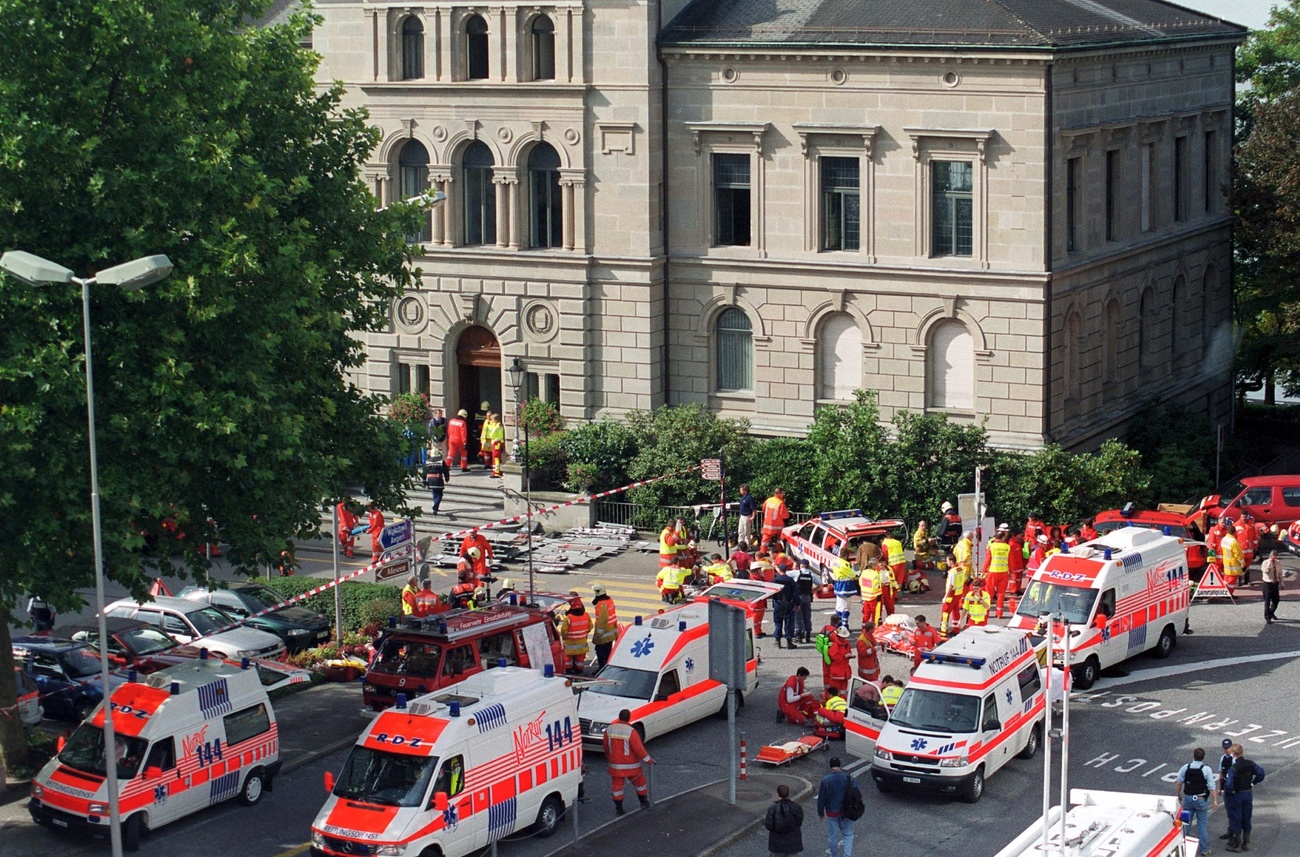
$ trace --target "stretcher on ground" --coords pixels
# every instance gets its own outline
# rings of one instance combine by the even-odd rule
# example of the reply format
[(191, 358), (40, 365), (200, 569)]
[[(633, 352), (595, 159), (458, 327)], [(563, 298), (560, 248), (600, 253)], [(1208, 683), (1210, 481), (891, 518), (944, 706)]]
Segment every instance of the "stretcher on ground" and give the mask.
[(814, 751), (829, 749), (828, 739), (814, 735), (807, 735), (793, 741), (776, 743), (767, 745), (761, 748), (755, 758), (756, 761), (775, 767), (787, 764)]

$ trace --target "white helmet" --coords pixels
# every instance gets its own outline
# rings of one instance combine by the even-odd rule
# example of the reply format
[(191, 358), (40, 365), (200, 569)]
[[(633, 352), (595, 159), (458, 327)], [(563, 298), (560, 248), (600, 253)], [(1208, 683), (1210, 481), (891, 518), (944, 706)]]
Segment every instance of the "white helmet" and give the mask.
[(480, 558), (481, 553), (478, 547), (471, 547), (467, 552), (468, 557), (472, 560), (476, 560)]
[(946, 500), (941, 506), (941, 510), (944, 514), (950, 511), (954, 508), (951, 503)]

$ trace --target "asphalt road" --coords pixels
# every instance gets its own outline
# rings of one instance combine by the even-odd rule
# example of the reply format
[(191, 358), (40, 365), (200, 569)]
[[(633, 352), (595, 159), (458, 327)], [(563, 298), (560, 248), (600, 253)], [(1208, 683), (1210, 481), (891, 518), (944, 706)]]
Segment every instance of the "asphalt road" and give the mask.
[[(1265, 627), (1258, 599), (1248, 596), (1240, 604), (1193, 605), (1194, 636), (1182, 637), (1173, 656), (1164, 662), (1143, 656), (1104, 676), (1094, 688), (1073, 698), (1070, 729), (1069, 786), (1151, 793), (1173, 793), (1172, 775), (1198, 745), (1215, 761), (1224, 736), (1240, 741), (1270, 775), (1257, 793), (1253, 853), (1264, 855), (1300, 854), (1293, 842), (1279, 838), (1280, 817), (1300, 796), (1300, 713), (1293, 689), (1300, 686), (1300, 600), (1283, 602), (1278, 623)], [(859, 824), (858, 854), (888, 853), (893, 857), (959, 852), (965, 857), (991, 855), (1041, 814), (1043, 768), (1041, 755), (1034, 761), (1015, 760), (990, 779), (983, 801), (975, 805), (943, 799), (879, 794), (863, 779), (867, 818)], [(282, 776), (258, 808), (222, 805), (158, 831), (144, 841), (140, 854), (227, 857), (303, 853), (310, 823), (323, 802), (322, 773), (340, 768), (347, 752), (341, 749)], [(655, 795), (661, 798), (727, 777), (727, 721), (710, 718), (652, 742)], [(803, 729), (773, 722), (779, 684), (801, 663), (815, 669), (816, 652), (809, 645), (794, 651), (776, 650), (768, 638), (761, 649), (760, 685), (739, 714), (736, 725), (753, 755), (762, 744), (799, 737)], [(597, 578), (624, 591), (619, 616), (654, 610), (653, 596), (645, 589), (654, 572), (654, 556), (625, 554), (589, 572), (539, 580), (538, 588), (582, 590)], [(20, 801), (0, 808), (0, 857), (106, 854), (107, 844), (53, 835), (32, 825)], [(579, 808), (579, 827), (585, 832), (614, 818), (600, 756), (588, 759), (587, 793), (592, 800)], [(570, 834), (567, 825), (554, 839), (505, 842), (499, 852), (507, 857), (542, 857), (561, 848)], [(720, 853), (733, 857), (765, 853), (765, 835), (758, 830)], [(792, 772), (815, 782), (825, 770), (826, 755), (818, 754), (795, 762)], [(822, 853), (823, 834), (809, 803), (804, 853)], [(905, 673), (909, 661), (891, 654), (882, 665), (885, 672)], [(1227, 828), (1221, 809), (1210, 817), (1215, 834)], [(636, 813), (624, 822), (629, 835), (636, 836)], [(355, 714), (358, 732), (366, 722)], [(659, 853), (673, 854), (669, 843)]]

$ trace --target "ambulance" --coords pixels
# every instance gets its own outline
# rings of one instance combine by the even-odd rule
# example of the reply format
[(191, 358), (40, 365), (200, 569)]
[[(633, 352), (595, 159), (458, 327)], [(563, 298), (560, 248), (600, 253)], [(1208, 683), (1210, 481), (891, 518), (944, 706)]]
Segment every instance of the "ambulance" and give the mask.
[[(217, 803), (236, 797), (243, 805), (255, 805), (271, 786), (280, 768), (276, 715), (256, 671), (206, 657), (152, 673), (142, 681), (128, 681), (112, 693), (122, 840), (125, 850), (137, 851), (143, 834)], [(102, 705), (76, 729), (58, 754), (44, 766), (31, 785), (29, 811), (35, 822), (54, 831), (78, 830), (107, 836), (109, 829), (104, 743), (104, 710)]]
[[(711, 715), (725, 713), (727, 690), (725, 684), (710, 678), (708, 603), (692, 602), (645, 619), (639, 616), (621, 632), (609, 661), (583, 691), (579, 706), (583, 739), (594, 749), (603, 749), (603, 734), (622, 709), (630, 709), (633, 725), (646, 741)], [(743, 691), (737, 694), (737, 706), (743, 705), (743, 697), (755, 689), (758, 682), (753, 616), (747, 609), (744, 635), (746, 680)]]
[(1061, 825), (1061, 806), (1052, 806), (1047, 816), (1047, 849), (1043, 849), (1043, 818), (1039, 819), (998, 853), (995, 857), (1071, 857), (1086, 855), (1106, 855), (1110, 857), (1197, 857), (1199, 846), (1194, 827), (1180, 823), (1178, 800), (1174, 796), (1071, 789), (1069, 795), (1071, 807)]
[(501, 667), (473, 675), (464, 681), (380, 713), (357, 741), (337, 778), (327, 771), (324, 780), (329, 796), (311, 827), (311, 854), (347, 857), (364, 854), (457, 857), (473, 853), (532, 825), (539, 836), (549, 836), (557, 830), (566, 808), (577, 800), (582, 780), (582, 743), (578, 728), (575, 696), (571, 683), (548, 667), (542, 672), (520, 667)]
[[(981, 799), (986, 779), (1014, 757), (1029, 759), (1036, 754), (1043, 740), (1046, 704), (1034, 639), (1020, 630), (983, 626), (969, 628), (935, 649), (923, 653), (921, 662), (886, 721), (851, 704), (846, 719), (846, 751), (862, 757), (873, 730), (876, 734), (870, 774), (880, 792), (907, 790), (959, 796), (971, 804)], [(856, 691), (851, 682), (850, 700)]]
[(1176, 645), (1178, 630), (1186, 627), (1190, 601), (1187, 553), (1181, 539), (1143, 528), (1119, 528), (1097, 539), (1048, 557), (1034, 576), (1009, 626), (1027, 632), (1037, 628), (1043, 613), (1071, 625), (1070, 660), (1074, 689), (1086, 690), (1096, 682), (1102, 670), (1150, 649), (1157, 658), (1166, 658)]

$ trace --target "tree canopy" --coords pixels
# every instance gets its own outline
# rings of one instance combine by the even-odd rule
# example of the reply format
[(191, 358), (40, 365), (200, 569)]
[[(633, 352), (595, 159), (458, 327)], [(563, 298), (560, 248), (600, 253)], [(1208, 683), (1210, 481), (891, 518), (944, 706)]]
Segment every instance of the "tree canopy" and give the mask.
[[(249, 27), (267, 5), (261, 0), (0, 0), (0, 39), (7, 57), (0, 67), (0, 250), (24, 249), (85, 275), (144, 255), (167, 254), (176, 267), (171, 277), (136, 293), (94, 286), (91, 313), (106, 573), (141, 595), (146, 585), (140, 550), (156, 537), (183, 555), (192, 572), (203, 573), (202, 547), (218, 530), (236, 564), (251, 566), (277, 556), (288, 538), (317, 530), (322, 500), (343, 496), (356, 483), (385, 508), (402, 509), (401, 427), (346, 378), (365, 358), (354, 332), (386, 326), (391, 299), (414, 280), (405, 238), (414, 217), (401, 206), (382, 211), (358, 171), (378, 141), (364, 113), (341, 107), (341, 89), (315, 85), (316, 56), (303, 47), (313, 24), (304, 14), (279, 27)], [(36, 288), (0, 275), (0, 521), (0, 710), (14, 701), (8, 629), (16, 602), (36, 591), (63, 609), (79, 606), (76, 589), (93, 583), (81, 301), (74, 285)], [(13, 749), (12, 719), (0, 718), (0, 739)]]

